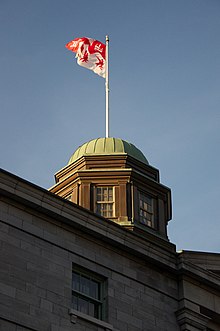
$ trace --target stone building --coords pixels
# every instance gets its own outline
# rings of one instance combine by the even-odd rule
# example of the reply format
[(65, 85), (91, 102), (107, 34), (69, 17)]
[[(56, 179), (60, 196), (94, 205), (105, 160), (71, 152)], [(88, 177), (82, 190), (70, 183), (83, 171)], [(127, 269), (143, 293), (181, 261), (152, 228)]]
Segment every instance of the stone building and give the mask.
[(175, 331), (179, 330), (194, 331), (199, 330), (216, 331), (220, 330), (220, 254), (188, 251), (177, 252), (174, 244), (168, 240), (167, 225), (171, 218), (171, 190), (160, 183), (159, 171), (150, 165), (144, 155), (133, 145), (117, 138), (99, 138), (86, 143), (77, 149), (70, 159), (68, 165), (55, 174), (56, 184), (48, 191), (3, 170), (0, 176), (1, 215), (0, 238), (0, 330), (5, 331), (100, 331), (104, 330), (121, 331)]

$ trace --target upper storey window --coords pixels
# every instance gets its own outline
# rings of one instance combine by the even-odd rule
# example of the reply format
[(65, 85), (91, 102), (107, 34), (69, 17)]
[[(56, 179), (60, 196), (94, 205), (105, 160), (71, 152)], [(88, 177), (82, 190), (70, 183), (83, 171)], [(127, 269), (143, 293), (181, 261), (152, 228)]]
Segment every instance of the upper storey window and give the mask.
[(99, 186), (101, 187), (96, 187), (96, 213), (100, 214), (102, 216), (107, 218), (111, 218), (114, 217), (114, 188), (110, 186), (103, 187)]
[(150, 227), (154, 227), (154, 199), (151, 197), (142, 193), (140, 193), (139, 196), (139, 222)]

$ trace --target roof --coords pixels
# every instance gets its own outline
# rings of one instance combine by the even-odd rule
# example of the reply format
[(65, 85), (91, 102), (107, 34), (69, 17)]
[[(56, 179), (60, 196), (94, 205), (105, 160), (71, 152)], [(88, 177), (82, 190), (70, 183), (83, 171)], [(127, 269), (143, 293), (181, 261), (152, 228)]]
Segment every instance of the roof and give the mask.
[(149, 164), (143, 153), (135, 146), (132, 144), (126, 141), (119, 138), (115, 138), (111, 137), (112, 138), (97, 138), (89, 141), (78, 147), (76, 151), (72, 154), (68, 163), (69, 164), (73, 163), (74, 162), (78, 159), (83, 156), (90, 155), (103, 155), (126, 154), (146, 164)]

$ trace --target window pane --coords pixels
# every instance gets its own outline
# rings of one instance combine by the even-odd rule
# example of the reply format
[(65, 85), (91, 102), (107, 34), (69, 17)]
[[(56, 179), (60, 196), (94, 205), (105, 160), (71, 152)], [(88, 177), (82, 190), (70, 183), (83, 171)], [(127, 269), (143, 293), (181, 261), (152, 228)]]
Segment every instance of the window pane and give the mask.
[(91, 313), (93, 309), (93, 315), (95, 318), (99, 318), (102, 319), (101, 306), (100, 304), (93, 304), (93, 307), (91, 307)]
[(146, 224), (146, 222), (144, 218), (140, 218), (140, 223), (147, 225)]
[(108, 194), (109, 198), (108, 200), (111, 201), (113, 201), (113, 188), (109, 188)]
[(90, 286), (90, 296), (96, 299), (100, 299), (99, 290), (99, 283), (92, 280), (91, 279)]
[(111, 201), (112, 203), (113, 199), (113, 188), (111, 187), (97, 187), (96, 190), (96, 195), (97, 201)]
[(97, 195), (101, 195), (101, 188), (99, 187), (97, 187), (96, 191), (97, 189)]
[(101, 215), (101, 209), (102, 205), (101, 204), (97, 204), (96, 212)]
[(73, 289), (79, 291), (80, 289), (80, 275), (77, 273), (73, 273), (72, 283)]
[(113, 207), (113, 205), (112, 204), (108, 204), (107, 206), (107, 210), (110, 211), (112, 211)]
[(82, 298), (78, 298), (78, 310), (83, 313), (88, 314), (89, 312), (89, 302)]
[(153, 225), (153, 198), (152, 198), (141, 193), (140, 192), (139, 209), (139, 219), (141, 223), (152, 227)]
[(108, 201), (108, 188), (107, 187), (103, 187), (103, 201)]
[(89, 315), (92, 316), (96, 317), (99, 315), (95, 313), (96, 309), (95, 311), (95, 304), (91, 302), (89, 302)]
[(83, 276), (81, 276), (80, 292), (81, 292), (85, 294), (89, 295), (90, 282), (89, 278), (87, 278)]

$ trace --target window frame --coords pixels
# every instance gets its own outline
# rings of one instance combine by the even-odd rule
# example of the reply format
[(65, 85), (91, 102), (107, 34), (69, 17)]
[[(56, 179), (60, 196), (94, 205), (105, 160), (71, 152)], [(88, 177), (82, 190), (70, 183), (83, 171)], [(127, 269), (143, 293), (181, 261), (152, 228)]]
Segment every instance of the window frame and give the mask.
[[(110, 219), (115, 218), (115, 186), (111, 185), (96, 185), (94, 188), (94, 209), (95, 213), (96, 213), (102, 216), (103, 217)], [(97, 191), (99, 189), (107, 189), (111, 188), (112, 190), (112, 200), (98, 200), (98, 196)], [(112, 215), (104, 215), (100, 212), (98, 210), (98, 205), (102, 206), (106, 205), (110, 205), (111, 204), (112, 206)], [(110, 211), (106, 210), (107, 213)]]
[[(146, 226), (150, 228), (155, 229), (156, 225), (156, 199), (150, 194), (146, 192), (140, 191), (138, 193), (138, 219), (140, 224)], [(141, 202), (147, 204), (147, 209), (142, 206), (141, 207)], [(149, 218), (143, 215), (141, 215), (141, 211), (146, 214), (149, 215)], [(150, 211), (148, 208), (148, 207), (151, 209)], [(150, 200), (150, 203), (147, 202)]]
[[(87, 315), (100, 320), (103, 320), (105, 316), (106, 288), (106, 279), (102, 276), (101, 276), (96, 273), (77, 265), (73, 264), (72, 271), (72, 306), (74, 310), (78, 311), (83, 314)], [(98, 284), (98, 297), (93, 296), (89, 294), (82, 290), (81, 286), (82, 286), (83, 282), (81, 282), (82, 279), (86, 280), (88, 285), (90, 283), (94, 283)], [(74, 285), (74, 275), (78, 275), (80, 280), (79, 285), (80, 288), (76, 289)], [(87, 311), (85, 311), (81, 308), (79, 303), (79, 299), (83, 301), (88, 303), (87, 306)], [(90, 311), (91, 305), (92, 304), (94, 308), (93, 313)], [(77, 300), (77, 304), (74, 304), (74, 298), (78, 299)], [(89, 292), (90, 290), (92, 288), (89, 288)]]

